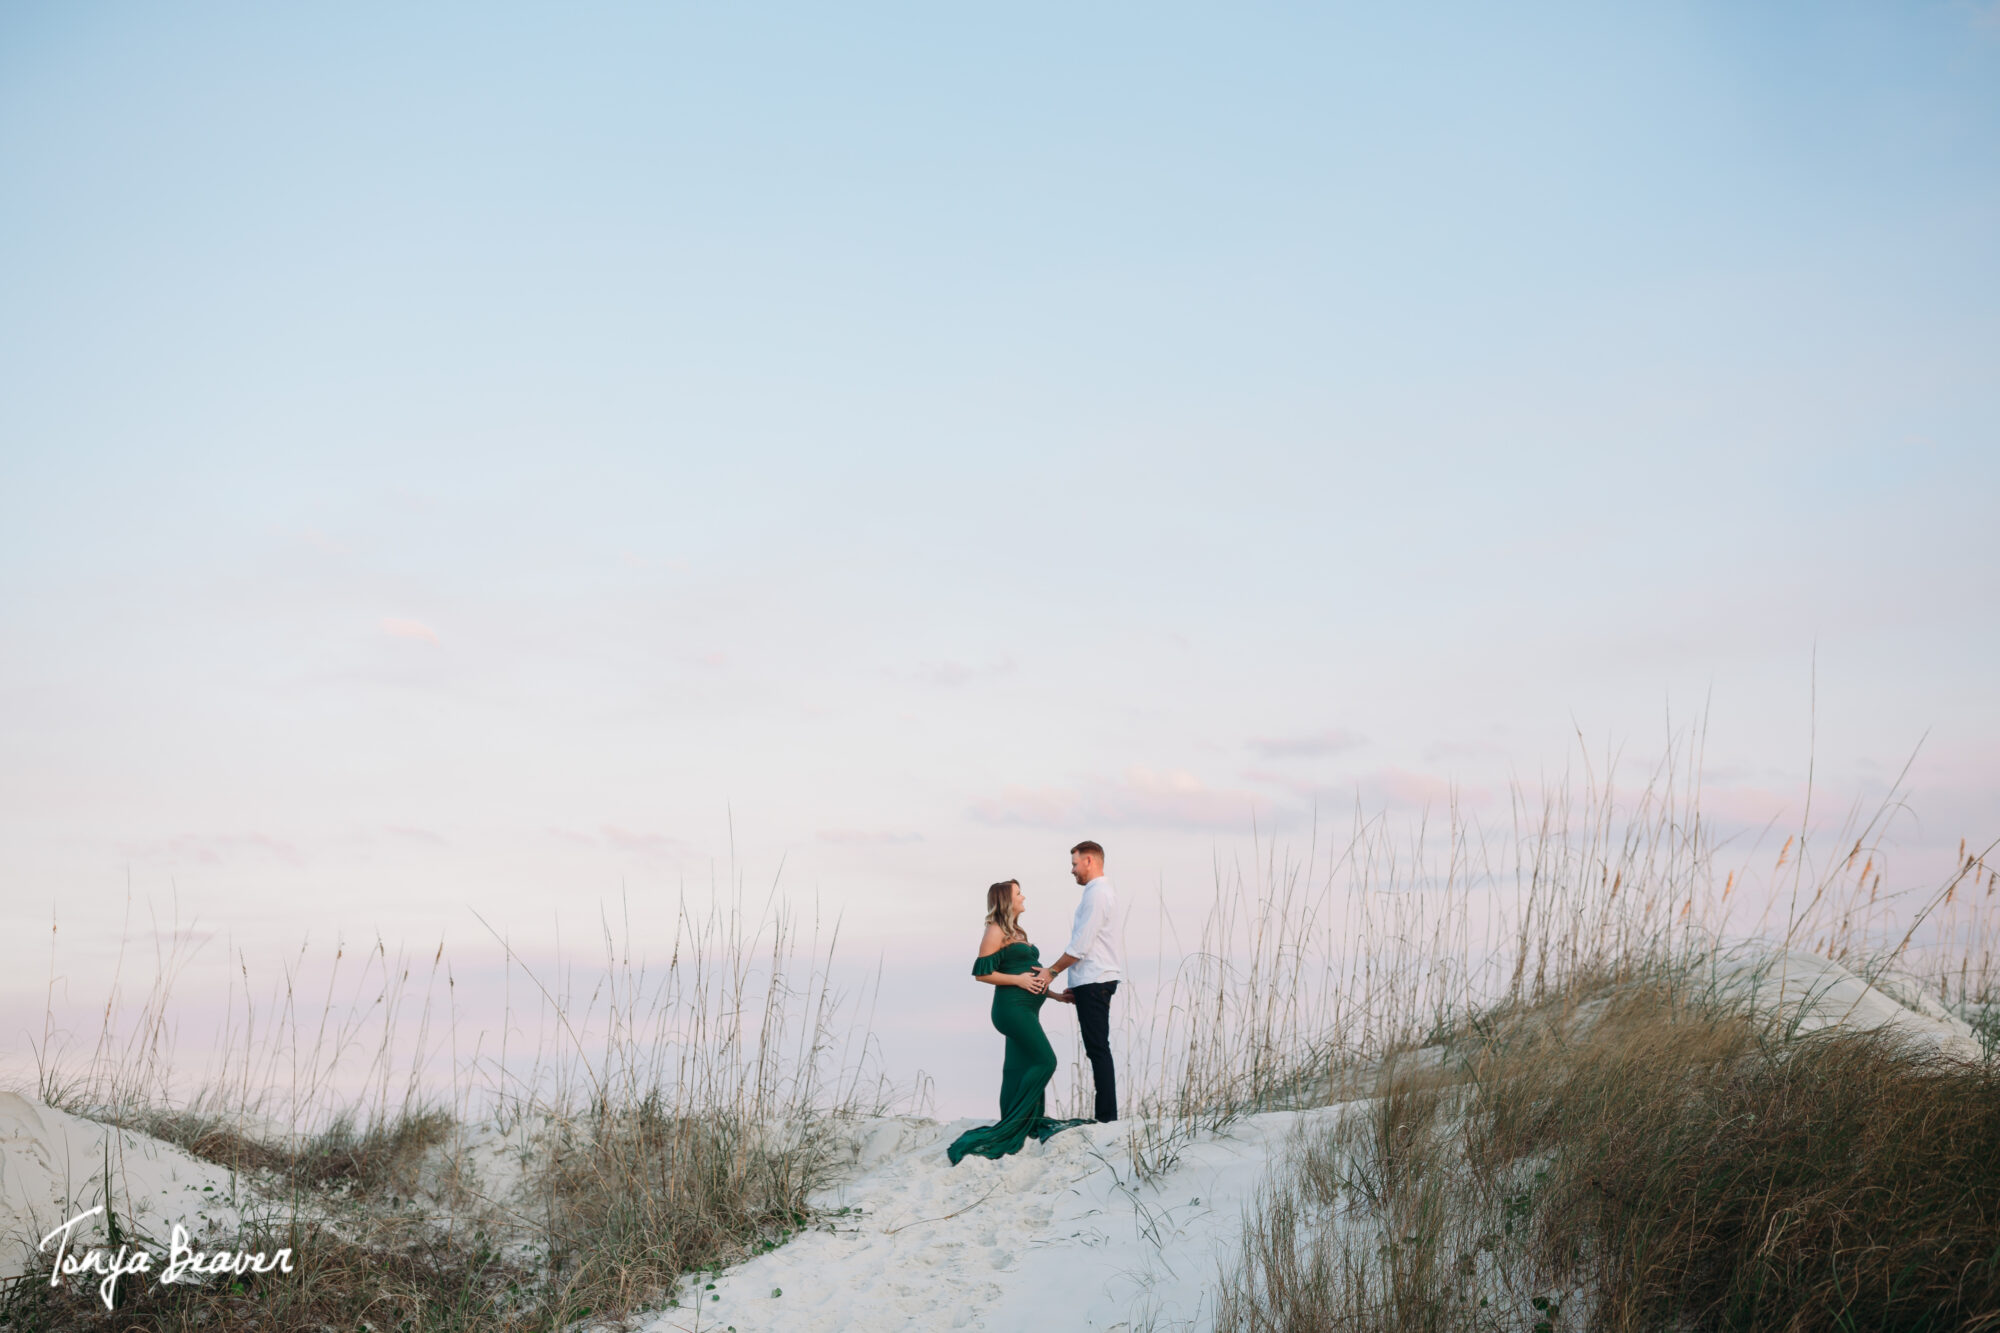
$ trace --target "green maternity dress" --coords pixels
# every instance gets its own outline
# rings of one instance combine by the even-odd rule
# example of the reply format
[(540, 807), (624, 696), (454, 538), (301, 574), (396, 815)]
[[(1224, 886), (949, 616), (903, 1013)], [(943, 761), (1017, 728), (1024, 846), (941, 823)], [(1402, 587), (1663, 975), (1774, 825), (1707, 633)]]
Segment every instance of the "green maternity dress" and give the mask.
[[(1045, 1115), (1045, 1090), (1058, 1062), (1040, 1024), (1039, 1011), (1047, 996), (1015, 986), (995, 985), (991, 1008), (991, 1022), (1006, 1038), (998, 1124), (970, 1129), (949, 1145), (948, 1156), (954, 1166), (967, 1154), (996, 1158), (1019, 1151), (1029, 1135), (1043, 1142), (1060, 1130), (1093, 1122), (1087, 1119), (1053, 1120)], [(1017, 941), (974, 961), (973, 976), (1026, 973), (1039, 965), (1038, 947)]]

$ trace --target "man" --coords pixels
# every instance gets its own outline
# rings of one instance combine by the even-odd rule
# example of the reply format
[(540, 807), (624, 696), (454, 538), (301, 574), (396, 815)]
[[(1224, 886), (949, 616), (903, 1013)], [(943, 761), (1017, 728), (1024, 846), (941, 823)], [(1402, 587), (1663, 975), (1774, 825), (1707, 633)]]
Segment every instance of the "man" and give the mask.
[(1117, 1119), (1115, 1073), (1108, 1037), (1110, 1002), (1122, 977), (1119, 943), (1121, 922), (1116, 895), (1104, 874), (1104, 851), (1097, 842), (1085, 840), (1071, 849), (1071, 873), (1084, 888), (1066, 950), (1057, 961), (1040, 969), (1046, 986), (1066, 970), (1072, 972), (1069, 991), (1056, 997), (1076, 1006), (1082, 1039), (1092, 1070), (1095, 1087), (1095, 1119), (1107, 1123)]

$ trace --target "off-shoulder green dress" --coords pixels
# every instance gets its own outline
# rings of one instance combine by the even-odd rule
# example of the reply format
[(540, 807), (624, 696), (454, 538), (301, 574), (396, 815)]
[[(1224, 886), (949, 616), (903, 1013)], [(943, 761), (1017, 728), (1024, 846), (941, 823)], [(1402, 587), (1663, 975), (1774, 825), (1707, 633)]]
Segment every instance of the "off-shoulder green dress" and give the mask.
[[(1047, 996), (1015, 986), (995, 985), (991, 1008), (991, 1023), (1007, 1038), (1000, 1096), (1000, 1122), (968, 1130), (949, 1145), (948, 1156), (954, 1166), (967, 1154), (996, 1158), (1019, 1151), (1029, 1135), (1043, 1142), (1060, 1130), (1094, 1122), (1088, 1119), (1052, 1120), (1045, 1115), (1045, 1090), (1058, 1062), (1040, 1024), (1039, 1011)], [(1014, 942), (975, 960), (971, 975), (1026, 973), (1039, 965), (1038, 948), (1025, 942)]]

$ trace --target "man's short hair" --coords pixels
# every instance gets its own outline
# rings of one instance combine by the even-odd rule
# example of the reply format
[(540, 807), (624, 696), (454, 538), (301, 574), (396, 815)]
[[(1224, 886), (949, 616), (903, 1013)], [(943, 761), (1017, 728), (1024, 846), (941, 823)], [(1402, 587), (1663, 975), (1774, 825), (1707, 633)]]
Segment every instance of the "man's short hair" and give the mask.
[(1070, 849), (1072, 854), (1082, 854), (1095, 855), (1101, 863), (1104, 859), (1104, 850), (1100, 844), (1094, 841), (1087, 840), (1080, 842)]

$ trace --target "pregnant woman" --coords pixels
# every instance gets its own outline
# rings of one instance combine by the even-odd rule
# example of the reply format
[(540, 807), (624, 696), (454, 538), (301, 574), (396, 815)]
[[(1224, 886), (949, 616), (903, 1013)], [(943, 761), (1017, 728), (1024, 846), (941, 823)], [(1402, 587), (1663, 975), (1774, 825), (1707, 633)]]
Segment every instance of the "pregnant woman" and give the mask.
[(953, 1165), (970, 1153), (994, 1159), (1020, 1150), (1029, 1135), (1043, 1142), (1062, 1129), (1094, 1122), (1087, 1120), (1050, 1120), (1045, 1113), (1045, 1088), (1058, 1063), (1040, 1024), (1039, 1010), (1045, 998), (1045, 982), (1033, 972), (1040, 962), (1038, 951), (1018, 925), (1027, 903), (1017, 880), (991, 885), (987, 898), (987, 924), (972, 975), (995, 988), (991, 1009), (991, 1022), (1006, 1038), (998, 1124), (970, 1129), (951, 1144), (947, 1152)]

